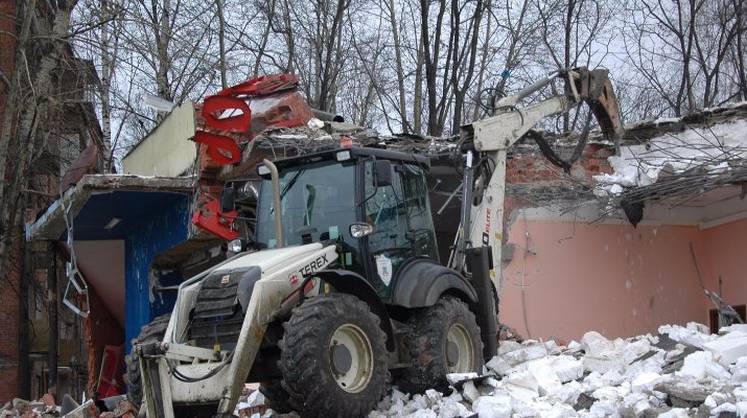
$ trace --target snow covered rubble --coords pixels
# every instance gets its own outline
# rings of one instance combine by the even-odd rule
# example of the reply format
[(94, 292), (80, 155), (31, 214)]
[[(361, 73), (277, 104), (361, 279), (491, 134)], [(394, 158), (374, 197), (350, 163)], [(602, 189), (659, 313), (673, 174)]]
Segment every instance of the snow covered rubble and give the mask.
[[(628, 187), (648, 186), (657, 182), (660, 177), (683, 172), (698, 167), (714, 174), (729, 171), (731, 162), (747, 159), (747, 138), (744, 134), (747, 129), (747, 120), (739, 119), (704, 127), (689, 128), (679, 133), (666, 133), (648, 140), (645, 144), (620, 147), (620, 155), (609, 157), (608, 161), (613, 169), (613, 173), (594, 175), (596, 186), (594, 193), (600, 197), (619, 195)], [(673, 122), (668, 120), (661, 122)]]
[(686, 327), (671, 325), (660, 326), (658, 336), (646, 335), (625, 339), (608, 340), (597, 332), (587, 332), (579, 342), (572, 342), (566, 347), (557, 345), (552, 341), (502, 342), (498, 355), (488, 362), (483, 375), (449, 375), (449, 381), (454, 389), (450, 395), (428, 390), (425, 394), (410, 396), (395, 389), (380, 403), (377, 410), (370, 413), (369, 418), (388, 418), (393, 417), (426, 418), (478, 417), (483, 418), (518, 417), (657, 417), (670, 418), (694, 416), (701, 417), (747, 416), (747, 325), (737, 325), (722, 329), (721, 335), (713, 335), (701, 324), (689, 323)]

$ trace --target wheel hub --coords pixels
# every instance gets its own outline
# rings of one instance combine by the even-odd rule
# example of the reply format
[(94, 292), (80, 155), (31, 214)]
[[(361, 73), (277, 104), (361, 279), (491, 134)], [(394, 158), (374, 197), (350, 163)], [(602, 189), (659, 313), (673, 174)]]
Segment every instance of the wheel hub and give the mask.
[(373, 352), (370, 341), (362, 329), (353, 324), (343, 324), (334, 331), (331, 337), (329, 345), (329, 361), (332, 374), (336, 382), (341, 389), (350, 393), (357, 393), (366, 388), (371, 378), (373, 367)]
[(474, 371), (475, 360), (474, 355), (474, 346), (469, 334), (465, 327), (461, 324), (452, 324), (449, 328), (447, 335), (446, 348), (446, 355), (448, 367), (450, 373), (462, 373)]

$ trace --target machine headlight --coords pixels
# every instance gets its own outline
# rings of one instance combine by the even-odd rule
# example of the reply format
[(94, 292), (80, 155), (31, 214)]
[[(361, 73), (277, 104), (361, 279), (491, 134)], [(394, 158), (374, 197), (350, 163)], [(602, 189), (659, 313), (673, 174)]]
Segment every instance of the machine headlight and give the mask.
[(238, 195), (239, 199), (243, 201), (256, 201), (258, 197), (258, 193), (257, 184), (252, 181), (247, 181), (240, 187)]
[(244, 244), (242, 240), (240, 239), (236, 239), (229, 242), (228, 242), (227, 246), (227, 250), (230, 252), (234, 253), (238, 253), (242, 252), (244, 248)]

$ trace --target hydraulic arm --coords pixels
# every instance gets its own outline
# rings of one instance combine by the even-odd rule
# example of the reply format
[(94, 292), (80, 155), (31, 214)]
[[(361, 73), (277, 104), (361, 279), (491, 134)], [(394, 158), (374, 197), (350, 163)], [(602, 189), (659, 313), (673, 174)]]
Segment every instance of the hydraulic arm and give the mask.
[[(489, 275), (496, 289), (500, 289), (504, 210), (507, 153), (510, 147), (547, 117), (568, 112), (581, 102), (588, 105), (602, 132), (610, 139), (618, 139), (623, 132), (618, 104), (606, 69), (589, 70), (584, 67), (556, 72), (514, 95), (502, 98), (494, 103), (494, 115), (461, 127), (462, 151), (466, 153), (462, 206), (462, 218), (459, 237), (449, 265), (461, 272), (464, 268), (467, 249), (471, 247), (489, 247), (492, 260)], [(518, 107), (522, 101), (549, 86), (559, 78), (564, 84), (564, 94), (558, 94), (525, 107)], [(481, 179), (488, 184), (479, 191), (471, 192), (475, 167), (483, 158), (491, 162), (492, 174), (489, 179)], [(572, 162), (564, 161), (557, 156), (547, 155), (553, 162), (568, 170)], [(532, 133), (538, 141), (542, 141), (540, 134)], [(588, 124), (583, 135), (588, 135)]]

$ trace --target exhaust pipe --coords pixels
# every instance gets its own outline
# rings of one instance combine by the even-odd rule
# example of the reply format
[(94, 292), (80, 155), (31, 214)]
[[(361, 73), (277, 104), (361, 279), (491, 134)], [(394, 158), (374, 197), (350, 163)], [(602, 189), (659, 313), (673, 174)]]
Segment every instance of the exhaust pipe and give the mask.
[(273, 206), (275, 209), (275, 228), (277, 244), (275, 248), (280, 248), (284, 247), (284, 242), (282, 220), (280, 211), (281, 205), (280, 190), (279, 173), (275, 164), (267, 159), (263, 159), (263, 163), (270, 171), (270, 173), (273, 191)]

